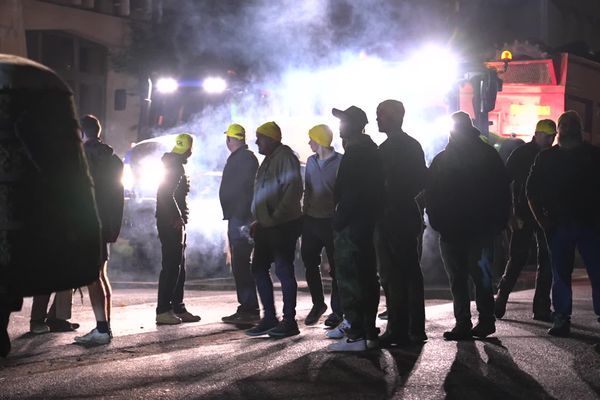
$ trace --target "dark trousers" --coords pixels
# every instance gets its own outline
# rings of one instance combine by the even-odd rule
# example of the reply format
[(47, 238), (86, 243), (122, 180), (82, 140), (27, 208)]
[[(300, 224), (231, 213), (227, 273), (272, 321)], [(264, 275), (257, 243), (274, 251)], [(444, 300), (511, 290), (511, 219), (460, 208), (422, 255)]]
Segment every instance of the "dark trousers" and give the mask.
[(475, 238), (454, 240), (450, 242), (440, 238), (440, 249), (444, 265), (449, 279), (451, 291), (453, 298), (454, 313), (457, 327), (470, 329), (472, 325), (471, 320), (469, 285), (468, 280), (470, 275), (475, 287), (475, 299), (480, 321), (494, 321), (494, 302), (491, 273), (481, 266), (479, 262), (482, 256), (482, 251), (490, 240), (486, 238)]
[(560, 224), (553, 232), (548, 235), (548, 243), (551, 255), (553, 279), (552, 290), (552, 302), (556, 315), (565, 319), (569, 319), (572, 312), (572, 298), (571, 277), (574, 266), (575, 247), (577, 248), (585, 264), (591, 283), (594, 312), (600, 317), (600, 232), (596, 229), (581, 226), (577, 224)]
[(313, 305), (321, 305), (325, 304), (320, 270), (322, 249), (325, 248), (330, 268), (329, 274), (332, 279), (331, 304), (331, 308), (334, 313), (343, 316), (335, 274), (333, 230), (331, 224), (331, 218), (314, 218), (309, 216), (305, 216), (303, 222), (301, 249), (302, 258), (306, 271), (306, 280), (311, 296)]
[(380, 288), (377, 273), (376, 259), (373, 238), (373, 229), (363, 229), (359, 232), (349, 226), (334, 234), (334, 256), (336, 268), (336, 275), (342, 307), (345, 317), (349, 322), (351, 327), (347, 334), (351, 339), (362, 338), (375, 339), (379, 334), (375, 324), (380, 294)]
[(185, 272), (185, 255), (186, 239), (185, 228), (176, 229), (166, 225), (159, 224), (157, 227), (162, 250), (162, 267), (159, 278), (158, 291), (158, 298), (156, 310), (157, 314), (172, 310), (176, 313), (182, 313), (186, 311), (183, 301), (184, 294)]
[(264, 311), (263, 319), (276, 320), (276, 312), (274, 302), (273, 284), (270, 273), (271, 263), (275, 263), (275, 272), (281, 284), (283, 297), (283, 319), (294, 320), (296, 315), (297, 287), (294, 270), (294, 262), (297, 240), (300, 235), (302, 227), (301, 218), (272, 227), (258, 227), (255, 233), (255, 244), (252, 262), (252, 271), (258, 292)]
[(379, 226), (375, 232), (375, 245), (377, 256), (379, 274), (386, 297), (388, 316), (387, 332), (396, 337), (408, 337), (409, 334), (420, 335), (425, 332), (425, 314), (423, 277), (419, 262), (419, 250), (418, 237), (413, 235), (404, 235), (398, 232), (389, 232)]
[(537, 268), (535, 292), (533, 302), (533, 314), (550, 314), (550, 294), (552, 282), (552, 274), (551, 265), (548, 248), (544, 232), (534, 223), (527, 223), (521, 229), (512, 229), (509, 248), (509, 258), (503, 275), (498, 286), (498, 295), (507, 297), (513, 289), (522, 270), (526, 264), (533, 239), (535, 238), (537, 245)]
[(255, 283), (251, 268), (251, 264), (250, 259), (253, 247), (246, 237), (241, 234), (240, 229), (248, 222), (233, 218), (228, 221), (228, 237), (231, 260), (232, 272), (236, 286), (237, 298), (239, 304), (237, 312), (255, 314), (259, 314), (259, 309)]

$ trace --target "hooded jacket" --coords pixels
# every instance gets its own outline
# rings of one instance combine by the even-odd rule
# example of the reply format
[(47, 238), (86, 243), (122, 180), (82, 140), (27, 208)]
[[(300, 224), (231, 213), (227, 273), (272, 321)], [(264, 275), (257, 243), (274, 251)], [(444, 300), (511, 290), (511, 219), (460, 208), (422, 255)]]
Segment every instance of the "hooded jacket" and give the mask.
[(315, 218), (332, 218), (334, 213), (334, 190), (337, 172), (343, 155), (335, 151), (331, 156), (320, 163), (317, 154), (312, 155), (307, 159), (305, 175), (305, 188), (303, 206), (303, 211), (305, 215)]
[(375, 223), (381, 212), (383, 193), (383, 179), (382, 166), (377, 146), (367, 134), (361, 134), (348, 145), (340, 163), (334, 191), (334, 200), (336, 208), (333, 223), (334, 230), (340, 231), (349, 226), (357, 228), (356, 232), (368, 234), (374, 227)]
[(285, 145), (279, 145), (271, 154), (264, 159), (257, 172), (254, 187), (254, 193), (252, 205), (252, 213), (260, 225), (264, 227), (272, 227), (300, 218), (301, 214), (301, 202), (303, 187), (299, 160), (290, 148)]
[(497, 234), (506, 226), (510, 211), (511, 200), (508, 174), (500, 157), (494, 149), (480, 140), (476, 134), (470, 135), (466, 134), (462, 137), (451, 139), (446, 148), (434, 158), (429, 169), (429, 176), (425, 193), (426, 209), (430, 224), (447, 241), (469, 239)]
[(100, 220), (102, 227), (102, 235), (105, 242), (115, 242), (120, 232), (122, 222), (124, 203), (124, 189), (121, 180), (123, 172), (123, 164), (119, 157), (114, 153), (112, 147), (102, 142), (98, 139), (89, 139), (84, 144), (84, 149), (88, 163), (88, 167), (94, 183), (94, 192)]
[(533, 140), (522, 145), (514, 150), (508, 159), (506, 165), (512, 182), (512, 194), (514, 214), (525, 222), (532, 223), (534, 220), (526, 196), (526, 182), (533, 164), (537, 155), (542, 150)]
[(158, 189), (157, 194), (157, 201), (156, 216), (158, 225), (162, 225), (171, 224), (175, 219), (181, 218), (186, 225), (188, 221), (189, 210), (187, 203), (187, 195), (190, 189), (190, 184), (189, 179), (185, 173), (184, 165), (186, 158), (176, 153), (168, 152), (163, 155), (161, 159), (165, 168), (165, 174), (163, 180)]
[(219, 197), (225, 221), (234, 218), (244, 221), (249, 221), (251, 218), (251, 206), (253, 197), (254, 183), (258, 166), (258, 160), (252, 151), (248, 150), (248, 146), (246, 145), (239, 148), (230, 154), (224, 168), (219, 193)]

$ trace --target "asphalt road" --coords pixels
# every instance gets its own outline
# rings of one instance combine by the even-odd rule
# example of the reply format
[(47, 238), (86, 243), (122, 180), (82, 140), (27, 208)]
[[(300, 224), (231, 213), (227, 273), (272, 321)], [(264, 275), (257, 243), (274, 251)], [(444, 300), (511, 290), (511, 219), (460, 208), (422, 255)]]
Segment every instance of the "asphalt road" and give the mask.
[[(34, 336), (27, 332), (31, 300), (26, 300), (23, 311), (13, 314), (9, 331), (13, 339), (13, 351), (7, 359), (0, 361), (0, 399), (58, 398), (63, 399), (101, 398), (114, 399), (312, 399), (385, 399), (390, 398), (423, 399), (600, 399), (600, 355), (594, 351), (593, 344), (600, 341), (600, 327), (592, 310), (590, 284), (584, 280), (575, 285), (572, 338), (553, 338), (544, 333), (550, 324), (531, 320), (532, 290), (513, 293), (505, 319), (497, 323), (498, 332), (486, 340), (447, 342), (442, 339), (442, 333), (453, 326), (452, 305), (445, 301), (427, 301), (427, 344), (350, 354), (328, 353), (325, 348), (331, 341), (325, 338), (323, 326), (301, 327), (301, 335), (280, 340), (246, 337), (237, 327), (220, 323), (220, 317), (235, 311), (235, 294), (230, 291), (187, 291), (187, 308), (202, 315), (200, 323), (157, 327), (154, 323), (155, 289), (116, 289), (114, 296), (113, 324), (114, 339), (110, 345), (87, 348), (72, 343), (75, 333), (52, 333)], [(95, 327), (87, 295), (83, 303), (75, 296), (72, 321), (81, 323), (80, 335)], [(309, 295), (301, 290), (298, 301), (298, 317), (300, 322), (310, 309)]]

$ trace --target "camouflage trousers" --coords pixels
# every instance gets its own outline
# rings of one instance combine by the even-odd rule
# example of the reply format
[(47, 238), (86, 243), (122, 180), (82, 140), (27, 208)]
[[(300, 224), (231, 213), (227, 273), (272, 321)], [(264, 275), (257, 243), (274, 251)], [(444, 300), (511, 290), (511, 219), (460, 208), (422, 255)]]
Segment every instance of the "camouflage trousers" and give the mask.
[(345, 317), (352, 327), (347, 332), (348, 337), (352, 339), (361, 338), (376, 339), (379, 332), (375, 324), (379, 304), (380, 288), (377, 273), (375, 251), (373, 241), (373, 229), (357, 232), (356, 228), (349, 226), (334, 234), (334, 257), (336, 268), (336, 275), (342, 307)]

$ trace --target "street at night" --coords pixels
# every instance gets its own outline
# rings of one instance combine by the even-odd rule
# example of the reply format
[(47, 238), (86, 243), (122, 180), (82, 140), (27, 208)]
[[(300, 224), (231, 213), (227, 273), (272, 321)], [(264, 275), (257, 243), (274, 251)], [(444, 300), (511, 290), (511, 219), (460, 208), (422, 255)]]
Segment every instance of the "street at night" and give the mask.
[[(554, 338), (545, 333), (550, 324), (531, 320), (530, 305), (533, 290), (517, 291), (510, 300), (506, 318), (497, 323), (498, 332), (485, 340), (450, 342), (441, 339), (442, 332), (453, 324), (452, 305), (446, 301), (427, 301), (427, 333), (429, 339), (423, 346), (411, 345), (403, 348), (375, 350), (359, 354), (330, 353), (324, 348), (332, 341), (325, 338), (323, 326), (301, 327), (301, 335), (283, 339), (249, 338), (234, 326), (221, 323), (220, 318), (235, 308), (235, 292), (229, 291), (191, 290), (187, 292), (188, 307), (202, 316), (200, 323), (157, 327), (154, 323), (155, 291), (151, 289), (115, 289), (113, 325), (115, 337), (109, 346), (86, 348), (73, 344), (74, 333), (51, 333), (33, 336), (29, 332), (29, 300), (20, 313), (13, 314), (9, 331), (15, 339), (11, 357), (0, 361), (0, 381), (3, 399), (55, 398), (64, 399), (96, 398), (119, 399), (147, 398), (256, 399), (382, 399), (393, 398), (416, 399), (596, 399), (600, 394), (600, 355), (594, 351), (593, 344), (599, 342), (596, 320), (589, 301), (591, 290), (586, 280), (580, 278), (574, 286), (574, 309), (572, 338)], [(72, 321), (82, 323), (80, 331), (86, 331), (93, 326), (92, 312), (86, 295), (83, 306), (77, 295), (74, 301)], [(302, 319), (310, 307), (310, 298), (305, 291), (299, 291), (297, 316)], [(385, 321), (378, 320), (378, 326), (385, 327)]]

